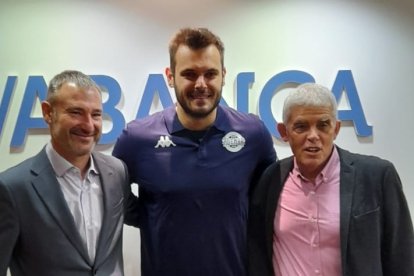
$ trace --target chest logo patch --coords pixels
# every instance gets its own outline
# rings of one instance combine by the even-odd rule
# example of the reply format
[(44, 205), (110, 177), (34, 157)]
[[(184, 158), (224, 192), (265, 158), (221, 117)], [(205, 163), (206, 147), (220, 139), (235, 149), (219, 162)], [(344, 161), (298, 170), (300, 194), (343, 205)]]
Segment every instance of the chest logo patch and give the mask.
[(176, 145), (170, 138), (169, 136), (163, 136), (161, 135), (157, 143), (154, 147), (154, 148), (158, 148), (160, 147), (164, 148), (168, 147), (173, 146), (175, 147)]
[(238, 132), (230, 131), (232, 132), (228, 132), (222, 139), (222, 144), (224, 148), (231, 152), (237, 152), (241, 150), (245, 145), (246, 141), (244, 137), (240, 134)]

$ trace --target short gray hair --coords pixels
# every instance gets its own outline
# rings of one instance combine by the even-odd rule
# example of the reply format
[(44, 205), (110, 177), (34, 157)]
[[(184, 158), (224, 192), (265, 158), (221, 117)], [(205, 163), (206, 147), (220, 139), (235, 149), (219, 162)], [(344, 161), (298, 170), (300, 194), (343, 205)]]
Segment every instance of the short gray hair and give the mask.
[(292, 92), (288, 96), (285, 100), (283, 110), (283, 121), (285, 125), (289, 119), (290, 113), (292, 108), (297, 106), (312, 107), (328, 107), (332, 109), (332, 116), (337, 120), (337, 104), (336, 99), (332, 92), (327, 88), (321, 85), (314, 83), (305, 83), (300, 85)]
[(93, 81), (91, 77), (79, 71), (73, 70), (65, 70), (52, 78), (49, 84), (48, 88), (47, 97), (47, 101), (51, 103), (54, 99), (56, 93), (64, 84), (69, 83), (74, 83), (77, 87), (85, 89), (94, 88), (101, 94), (101, 90), (97, 84)]

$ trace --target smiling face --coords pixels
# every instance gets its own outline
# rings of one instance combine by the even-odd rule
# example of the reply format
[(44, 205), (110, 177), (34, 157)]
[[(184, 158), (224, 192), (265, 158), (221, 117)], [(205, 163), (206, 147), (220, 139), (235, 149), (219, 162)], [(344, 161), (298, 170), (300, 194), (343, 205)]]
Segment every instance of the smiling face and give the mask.
[(45, 121), (48, 123), (51, 136), (51, 142), (54, 149), (64, 158), (76, 166), (79, 161), (84, 162), (88, 160), (94, 146), (99, 139), (102, 128), (102, 107), (101, 96), (99, 92), (96, 88), (80, 88), (73, 83), (66, 83), (61, 86), (59, 90), (50, 102), (46, 101), (42, 102), (42, 110)]
[(331, 107), (294, 106), (290, 110), (289, 116), (286, 124), (278, 123), (278, 130), (285, 142), (289, 142), (290, 146), (295, 157), (300, 171), (305, 177), (312, 180), (320, 173), (329, 159), (334, 146), (334, 141), (340, 129), (340, 122), (335, 119)]
[(166, 73), (170, 86), (174, 87), (177, 100), (177, 112), (180, 120), (184, 126), (186, 122), (197, 121), (201, 121), (211, 123), (214, 121), (216, 108), (219, 103), (224, 82), (225, 71), (222, 66), (221, 57), (219, 52), (215, 45), (210, 45), (204, 48), (194, 50), (185, 45), (180, 45), (177, 50), (175, 57), (176, 64), (174, 73), (167, 67)]

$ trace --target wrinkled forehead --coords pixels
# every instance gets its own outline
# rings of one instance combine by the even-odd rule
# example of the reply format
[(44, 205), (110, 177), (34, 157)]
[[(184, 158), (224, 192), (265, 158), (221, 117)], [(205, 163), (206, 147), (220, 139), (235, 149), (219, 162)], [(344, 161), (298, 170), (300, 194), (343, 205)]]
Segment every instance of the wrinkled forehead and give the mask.
[(314, 121), (312, 122), (321, 121), (327, 121), (325, 120), (335, 121), (336, 119), (333, 113), (333, 108), (329, 105), (321, 106), (305, 105), (307, 106), (301, 105), (294, 105), (289, 109), (288, 116), (288, 122), (307, 121)]
[(83, 105), (88, 106), (86, 105), (93, 106), (102, 106), (102, 97), (100, 91), (95, 87), (80, 87), (73, 83), (66, 83), (60, 88), (58, 92), (54, 94), (52, 105), (53, 103), (60, 104)]

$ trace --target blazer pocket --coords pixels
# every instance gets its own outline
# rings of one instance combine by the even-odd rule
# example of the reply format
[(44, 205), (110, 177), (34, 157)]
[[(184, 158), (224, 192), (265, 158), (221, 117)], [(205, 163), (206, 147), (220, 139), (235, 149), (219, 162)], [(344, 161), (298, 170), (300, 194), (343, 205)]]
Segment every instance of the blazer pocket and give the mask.
[(357, 269), (351, 275), (382, 275), (381, 270), (381, 252), (377, 249), (381, 248), (382, 231), (381, 226), (381, 213), (380, 206), (372, 207), (374, 206), (365, 206), (372, 208), (361, 209), (360, 212), (354, 213), (351, 220), (347, 239), (348, 246), (348, 250), (347, 254), (349, 263), (357, 263), (364, 264)]
[(380, 238), (381, 221), (380, 210), (379, 206), (374, 209), (364, 211), (353, 215), (353, 219), (350, 223), (350, 229), (349, 231), (358, 236), (358, 238), (354, 237), (354, 239), (358, 240), (358, 244), (364, 248), (371, 248), (372, 244), (376, 244)]
[(363, 220), (371, 217), (372, 216), (376, 216), (380, 211), (380, 206), (377, 206), (376, 208), (368, 210), (364, 210), (353, 215), (354, 219), (359, 220)]

